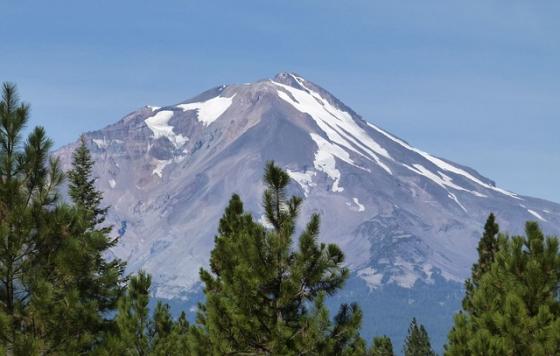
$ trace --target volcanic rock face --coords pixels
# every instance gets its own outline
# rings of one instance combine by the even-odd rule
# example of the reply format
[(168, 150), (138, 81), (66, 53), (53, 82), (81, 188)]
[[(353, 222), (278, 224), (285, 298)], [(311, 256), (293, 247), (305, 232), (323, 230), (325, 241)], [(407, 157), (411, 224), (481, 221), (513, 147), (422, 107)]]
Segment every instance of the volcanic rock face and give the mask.
[[(437, 301), (448, 318), (460, 297), (460, 285), (469, 274), (484, 221), (490, 212), (495, 212), (503, 230), (520, 233), (526, 220), (538, 220), (548, 234), (560, 232), (560, 205), (506, 191), (472, 169), (425, 153), (362, 118), (324, 89), (296, 74), (280, 73), (275, 78), (249, 84), (220, 86), (176, 105), (161, 107), (145, 107), (128, 115), (113, 125), (84, 135), (95, 159), (99, 188), (104, 191), (106, 203), (112, 207), (109, 219), (121, 236), (113, 255), (127, 260), (129, 271), (145, 270), (153, 275), (155, 297), (187, 302), (197, 289), (199, 268), (207, 265), (219, 219), (231, 195), (238, 192), (256, 219), (262, 219), (262, 174), (266, 160), (273, 160), (288, 171), (293, 180), (291, 191), (304, 197), (301, 226), (312, 212), (319, 212), (322, 218), (321, 239), (337, 243), (345, 252), (354, 276), (344, 293), (367, 307), (368, 298), (404, 290), (412, 297), (417, 289), (436, 296), (442, 285), (454, 285), (456, 289)], [(63, 148), (56, 153), (67, 167), (76, 143)], [(395, 314), (409, 309), (395, 305)], [(407, 298), (408, 306), (417, 302), (416, 298)]]

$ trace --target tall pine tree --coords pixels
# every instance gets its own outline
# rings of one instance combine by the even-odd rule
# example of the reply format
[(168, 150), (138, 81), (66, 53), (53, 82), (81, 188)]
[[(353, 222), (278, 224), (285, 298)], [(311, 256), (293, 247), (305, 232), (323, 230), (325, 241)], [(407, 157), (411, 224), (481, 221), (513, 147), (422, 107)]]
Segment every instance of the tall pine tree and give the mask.
[(290, 180), (288, 174), (270, 161), (266, 166), (264, 178), (267, 188), (263, 197), (263, 205), (270, 228), (266, 228), (253, 220), (252, 216), (244, 211), (240, 196), (233, 196), (221, 220), (210, 262), (211, 271), (201, 270), (201, 278), (205, 285), (206, 303), (200, 305), (197, 325), (192, 329), (193, 353), (201, 355), (245, 354), (259, 354), (266, 355), (279, 354), (288, 355), (306, 353), (331, 355), (365, 354), (365, 345), (358, 332), (361, 321), (361, 312), (356, 305), (343, 305), (332, 323), (323, 302), (325, 296), (334, 294), (343, 284), (348, 275), (348, 270), (343, 266), (344, 254), (335, 244), (326, 245), (318, 242), (320, 220), (318, 215), (313, 215), (299, 238), (298, 245), (294, 248), (293, 237), (302, 200), (298, 197), (288, 197), (286, 190)]
[(77, 207), (87, 212), (90, 220), (90, 228), (92, 229), (103, 223), (108, 211), (108, 207), (101, 207), (103, 196), (101, 192), (96, 189), (95, 184), (96, 180), (93, 176), (93, 172), (94, 162), (91, 156), (91, 153), (87, 147), (85, 137), (81, 136), (80, 144), (73, 154), (72, 159), (72, 169), (68, 172), (69, 186), (69, 194), (72, 200)]
[[(117, 301), (121, 294), (123, 289), (125, 262), (115, 258), (109, 260), (105, 258), (108, 251), (117, 244), (117, 239), (109, 236), (111, 230), (111, 226), (103, 226), (108, 209), (107, 207), (101, 207), (103, 196), (101, 192), (96, 189), (95, 184), (96, 180), (93, 176), (93, 169), (94, 163), (89, 150), (86, 145), (84, 136), (80, 141), (80, 145), (73, 153), (72, 168), (68, 173), (69, 193), (74, 204), (83, 217), (82, 225), (84, 230), (78, 247), (87, 252), (81, 265), (77, 266), (79, 274), (76, 275), (78, 286), (83, 298), (95, 300), (97, 304), (99, 315), (102, 316), (115, 309)], [(102, 323), (107, 324), (106, 318)]]
[(403, 351), (405, 356), (434, 356), (437, 354), (432, 350), (430, 339), (426, 329), (423, 325), (417, 323), (415, 317), (410, 324)]
[(50, 347), (49, 331), (44, 329), (45, 323), (41, 316), (45, 306), (37, 303), (46, 283), (43, 271), (49, 268), (60, 247), (61, 230), (67, 225), (65, 207), (58, 207), (57, 189), (63, 177), (56, 160), (49, 160), (48, 153), (52, 145), (43, 128), (38, 127), (33, 130), (26, 141), (22, 142), (22, 134), (29, 117), (29, 106), (20, 103), (15, 86), (6, 82), (2, 88), (2, 99), (0, 103), (0, 342), (9, 354), (30, 354)]
[(474, 354), (489, 355), (501, 354), (506, 355), (553, 355), (560, 354), (560, 304), (558, 297), (560, 290), (560, 259), (559, 240), (555, 237), (545, 237), (536, 222), (528, 222), (526, 226), (526, 236), (517, 236), (510, 238), (502, 235), (498, 241), (498, 251), (489, 269), (481, 277), (477, 288), (473, 290), (471, 298), (471, 309), (463, 311), (455, 317), (455, 324), (449, 336), (446, 355), (470, 355)]
[[(49, 158), (49, 151), (52, 145), (43, 128), (39, 127), (32, 130), (26, 142), (22, 141), (22, 133), (28, 120), (29, 106), (20, 104), (15, 87), (10, 84), (4, 84), (0, 109), (0, 343), (8, 353), (15, 355), (48, 354), (81, 354), (91, 352), (102, 340), (103, 332), (111, 326), (110, 313), (114, 310), (121, 288), (123, 265), (119, 260), (107, 262), (102, 256), (114, 243), (108, 236), (109, 229), (96, 227), (106, 210), (95, 208), (101, 200), (101, 194), (93, 189), (91, 177), (91, 162), (75, 160), (72, 186), (79, 187), (75, 192), (90, 190), (83, 201), (76, 198), (75, 207), (62, 202), (58, 194), (64, 176), (56, 159)], [(81, 180), (89, 184), (73, 184)]]
[(57, 193), (63, 178), (57, 159), (49, 159), (49, 151), (52, 145), (43, 128), (38, 127), (33, 130), (26, 141), (22, 142), (22, 134), (28, 120), (29, 106), (19, 103), (15, 85), (4, 84), (0, 106), (0, 342), (9, 354), (18, 355), (41, 354), (82, 350), (94, 343), (95, 335), (76, 326), (87, 322), (92, 310), (91, 304), (83, 305), (76, 288), (69, 288), (62, 293), (62, 287), (74, 273), (69, 266), (70, 260), (79, 260), (79, 256), (70, 255), (68, 246), (74, 243), (74, 237), (83, 232), (83, 218), (77, 210), (61, 202)]
[(479, 257), (477, 262), (472, 266), (472, 277), (465, 282), (465, 296), (463, 300), (463, 309), (467, 311), (472, 311), (472, 302), (471, 297), (475, 289), (478, 288), (482, 275), (488, 271), (494, 261), (498, 248), (498, 242), (499, 226), (496, 222), (495, 216), (492, 212), (487, 219), (484, 228), (484, 232), (477, 249)]

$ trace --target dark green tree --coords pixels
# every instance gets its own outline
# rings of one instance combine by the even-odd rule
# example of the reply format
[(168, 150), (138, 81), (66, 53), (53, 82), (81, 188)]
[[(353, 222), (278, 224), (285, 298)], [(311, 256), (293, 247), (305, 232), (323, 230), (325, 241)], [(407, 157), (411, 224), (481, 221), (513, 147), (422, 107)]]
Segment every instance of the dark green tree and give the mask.
[(430, 339), (428, 334), (424, 326), (417, 323), (416, 319), (414, 318), (411, 323), (408, 330), (408, 334), (405, 341), (404, 350), (404, 356), (429, 356), (436, 355), (431, 346)]
[(510, 238), (501, 235), (498, 241), (498, 251), (489, 270), (481, 276), (478, 286), (471, 295), (471, 308), (456, 315), (454, 327), (450, 333), (446, 353), (448, 355), (560, 355), (560, 303), (558, 298), (560, 285), (560, 269), (559, 240), (555, 237), (545, 237), (536, 222), (528, 222), (526, 226), (526, 236), (517, 236)]
[(82, 224), (83, 232), (79, 234), (72, 252), (80, 254), (76, 249), (82, 249), (83, 260), (73, 262), (72, 267), (75, 271), (75, 281), (84, 301), (96, 301), (98, 312), (100, 319), (97, 328), (110, 327), (110, 322), (106, 317), (108, 313), (116, 308), (118, 299), (123, 291), (125, 262), (115, 258), (109, 260), (104, 257), (110, 249), (118, 242), (115, 238), (110, 237), (111, 227), (102, 225), (105, 220), (108, 209), (107, 207), (101, 207), (103, 196), (101, 192), (96, 189), (95, 184), (96, 180), (93, 176), (93, 168), (94, 164), (90, 152), (85, 143), (85, 138), (81, 137), (80, 146), (73, 152), (72, 169), (68, 172), (69, 188), (69, 193), (74, 204), (83, 218)]
[(93, 175), (94, 162), (91, 156), (91, 153), (87, 147), (85, 137), (81, 136), (80, 144), (73, 154), (72, 159), (72, 169), (67, 173), (69, 182), (69, 194), (72, 200), (77, 207), (87, 212), (90, 220), (90, 228), (93, 229), (104, 222), (108, 211), (108, 207), (101, 207), (103, 196), (101, 192), (96, 189), (95, 185), (96, 179)]
[(322, 301), (325, 296), (334, 294), (342, 286), (348, 275), (348, 270), (343, 266), (344, 254), (335, 244), (326, 245), (318, 242), (319, 226), (319, 215), (313, 215), (299, 238), (298, 245), (294, 248), (293, 237), (302, 200), (298, 197), (288, 197), (286, 190), (290, 180), (288, 174), (271, 162), (266, 166), (264, 178), (267, 188), (263, 197), (263, 205), (270, 229), (254, 221), (251, 215), (245, 212), (240, 197), (235, 194), (231, 199), (220, 222), (210, 262), (211, 271), (201, 270), (201, 278), (205, 285), (206, 302), (200, 305), (197, 324), (192, 330), (191, 337), (193, 354), (281, 354), (286, 355), (306, 353), (317, 354), (365, 354), (365, 345), (358, 332), (362, 313), (356, 305), (344, 305), (332, 322)]
[[(124, 279), (123, 275), (124, 263), (117, 259), (107, 261), (104, 256), (116, 241), (109, 237), (110, 227), (98, 227), (96, 222), (103, 221), (106, 210), (95, 207), (102, 200), (102, 194), (95, 189), (91, 169), (92, 165), (89, 153), (83, 142), (74, 154), (69, 185), (74, 202), (73, 208), (63, 204), (54, 211), (54, 219), (42, 223), (45, 241), (55, 241), (58, 247), (55, 254), (48, 255), (41, 267), (34, 271), (36, 282), (31, 300), (35, 302), (30, 305), (43, 306), (32, 310), (43, 322), (42, 327), (48, 335), (50, 352), (86, 353), (91, 352), (102, 343), (102, 336), (114, 327), (112, 316), (123, 288)], [(60, 222), (65, 222), (61, 231), (52, 229)], [(80, 194), (85, 190), (88, 194)], [(88, 198), (94, 195), (95, 199)]]
[(150, 323), (149, 308), (149, 291), (151, 284), (151, 277), (143, 271), (129, 279), (127, 292), (119, 301), (118, 310), (116, 318), (117, 329), (116, 332), (109, 336), (107, 343), (102, 352), (107, 355), (133, 355), (144, 356), (149, 355), (150, 347), (149, 327)]
[[(156, 316), (157, 312), (154, 316), (154, 323), (158, 323), (157, 319), (162, 318), (166, 320), (171, 320), (171, 327), (156, 335), (152, 336), (152, 350), (151, 355), (158, 356), (190, 355), (190, 350), (188, 338), (190, 327), (184, 311), (180, 316), (176, 322), (170, 319), (169, 310), (168, 306), (164, 306), (163, 310), (165, 310), (160, 317)], [(166, 321), (163, 325), (168, 325)]]
[(22, 141), (22, 133), (28, 120), (29, 106), (20, 103), (14, 85), (4, 83), (0, 111), (0, 342), (8, 353), (16, 355), (45, 354), (80, 354), (90, 352), (101, 340), (101, 330), (112, 323), (107, 318), (114, 307), (120, 288), (119, 281), (122, 276), (122, 266), (119, 261), (106, 262), (101, 255), (112, 245), (107, 236), (107, 230), (96, 229), (92, 222), (92, 216), (87, 209), (64, 204), (57, 193), (64, 179), (57, 160), (48, 157), (52, 143), (42, 127), (34, 128), (26, 141)]
[[(49, 158), (49, 152), (53, 142), (47, 137), (44, 128), (38, 127), (32, 130), (27, 140), (23, 143), (22, 134), (29, 117), (29, 106), (20, 103), (15, 86), (11, 84), (4, 84), (2, 88), (2, 99), (0, 103), (0, 342), (8, 353), (16, 355), (27, 355), (60, 348), (61, 345), (78, 343), (82, 340), (73, 338), (67, 333), (63, 336), (47, 327), (52, 324), (51, 318), (46, 318), (48, 309), (60, 309), (65, 300), (54, 300), (50, 297), (53, 287), (51, 276), (61, 252), (63, 241), (74, 227), (73, 223), (79, 219), (76, 213), (60, 202), (57, 190), (63, 179), (63, 175), (60, 171), (58, 161)], [(69, 310), (68, 318), (72, 318), (73, 310)]]
[(393, 346), (390, 338), (386, 336), (381, 337), (375, 337), (373, 341), (372, 346), (368, 354), (370, 356), (394, 356)]
[(116, 328), (107, 338), (106, 342), (95, 352), (100, 355), (107, 356), (117, 355), (162, 356), (189, 355), (188, 336), (189, 325), (184, 314), (175, 322), (172, 317), (168, 305), (158, 302), (151, 316), (149, 311), (151, 278), (148, 274), (141, 272), (130, 279), (127, 292), (120, 298), (116, 320)]
[(472, 274), (471, 278), (466, 280), (465, 285), (465, 296), (463, 300), (463, 310), (472, 311), (472, 302), (471, 297), (475, 289), (478, 288), (482, 275), (488, 271), (494, 261), (498, 248), (498, 243), (499, 225), (496, 223), (495, 216), (492, 212), (487, 219), (484, 228), (484, 232), (477, 249), (479, 257), (477, 262), (472, 267)]

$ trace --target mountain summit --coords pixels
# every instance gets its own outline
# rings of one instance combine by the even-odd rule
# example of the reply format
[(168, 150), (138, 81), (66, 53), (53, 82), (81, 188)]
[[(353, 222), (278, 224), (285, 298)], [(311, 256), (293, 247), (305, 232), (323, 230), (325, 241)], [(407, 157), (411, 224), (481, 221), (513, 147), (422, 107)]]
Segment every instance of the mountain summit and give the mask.
[[(197, 290), (199, 268), (207, 265), (219, 219), (231, 195), (238, 192), (256, 219), (263, 219), (261, 201), (263, 168), (267, 160), (273, 160), (288, 171), (293, 180), (292, 190), (305, 198), (302, 217), (318, 211), (322, 219), (322, 240), (339, 243), (355, 276), (347, 287), (348, 296), (366, 307), (366, 318), (408, 316), (430, 309), (422, 301), (427, 294), (433, 301), (431, 309), (442, 313), (447, 327), (460, 298), (462, 282), (469, 274), (484, 221), (490, 212), (495, 212), (503, 230), (520, 233), (525, 220), (538, 220), (549, 233), (560, 233), (560, 205), (506, 191), (472, 169), (426, 153), (361, 117), (323, 88), (294, 73), (280, 73), (272, 79), (248, 84), (218, 86), (182, 103), (161, 107), (146, 106), (128, 115), (113, 125), (84, 135), (95, 159), (99, 186), (105, 193), (106, 203), (112, 207), (109, 219), (119, 230), (120, 242), (112, 253), (127, 260), (130, 271), (145, 270), (153, 275), (156, 297), (189, 303)], [(376, 298), (395, 304), (382, 312), (373, 309), (367, 315), (367, 304)], [(67, 165), (76, 143), (56, 152)], [(392, 333), (387, 330), (366, 321), (373, 332)]]

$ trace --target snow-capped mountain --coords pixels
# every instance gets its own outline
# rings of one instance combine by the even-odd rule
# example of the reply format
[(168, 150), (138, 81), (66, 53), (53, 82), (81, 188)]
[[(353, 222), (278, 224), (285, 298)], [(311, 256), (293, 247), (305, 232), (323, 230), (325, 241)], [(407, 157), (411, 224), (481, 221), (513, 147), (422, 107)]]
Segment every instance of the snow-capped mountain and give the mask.
[[(468, 276), (485, 219), (490, 212), (495, 212), (503, 230), (521, 233), (525, 220), (538, 220), (547, 233), (560, 233), (560, 205), (506, 191), (472, 169), (426, 153), (361, 117), (321, 87), (295, 74), (282, 73), (271, 79), (248, 84), (219, 86), (179, 104), (161, 107), (147, 106), (128, 115), (113, 125), (84, 135), (95, 159), (99, 186), (105, 193), (106, 203), (112, 206), (110, 219), (121, 235), (119, 244), (112, 253), (128, 261), (129, 271), (143, 269), (153, 274), (155, 297), (188, 303), (198, 290), (198, 269), (207, 265), (219, 219), (232, 193), (239, 193), (256, 219), (261, 219), (262, 173), (266, 160), (274, 160), (288, 171), (293, 180), (292, 191), (304, 197), (301, 225), (315, 211), (322, 216), (322, 240), (341, 245), (354, 274), (343, 295), (366, 307), (366, 329), (395, 336), (401, 331), (388, 330), (379, 317), (409, 318), (427, 311), (442, 313), (443, 326), (433, 324), (432, 329), (441, 334), (447, 326), (461, 296), (461, 283)], [(63, 148), (57, 152), (67, 166), (76, 143)], [(379, 306), (384, 310), (367, 307), (371, 300), (389, 300), (392, 305)], [(407, 321), (399, 322), (399, 330), (406, 331)]]

